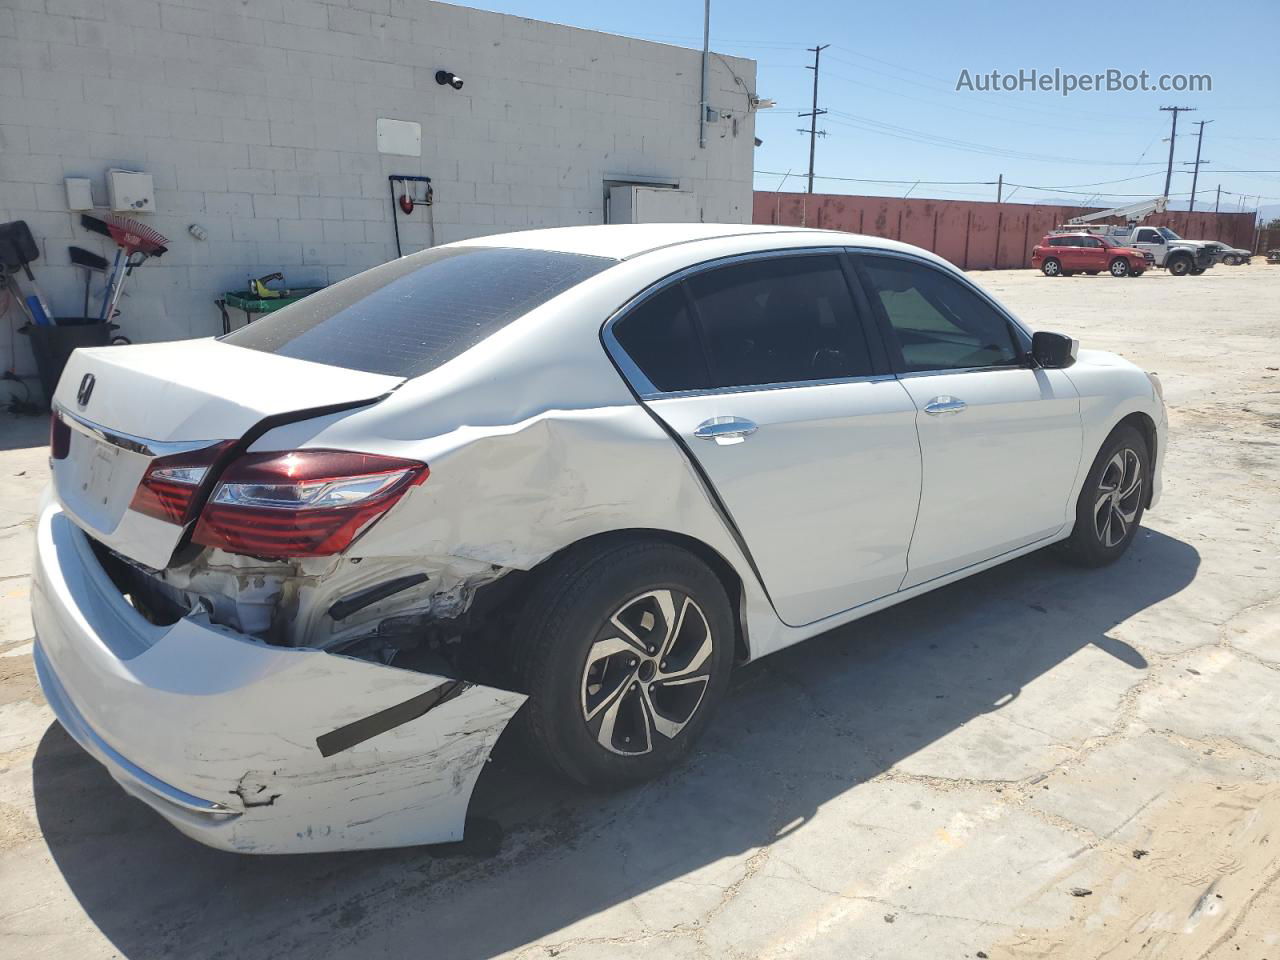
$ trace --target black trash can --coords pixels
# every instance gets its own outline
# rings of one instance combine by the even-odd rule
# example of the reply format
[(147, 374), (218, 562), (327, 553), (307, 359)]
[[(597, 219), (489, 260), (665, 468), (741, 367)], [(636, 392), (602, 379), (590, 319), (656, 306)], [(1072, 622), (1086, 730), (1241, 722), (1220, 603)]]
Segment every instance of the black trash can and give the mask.
[(119, 325), (101, 322), (96, 318), (70, 317), (57, 317), (54, 325), (41, 325), (25, 324), (20, 331), (30, 337), (46, 408), (50, 405), (59, 379), (72, 352), (78, 348), (110, 345), (113, 332)]

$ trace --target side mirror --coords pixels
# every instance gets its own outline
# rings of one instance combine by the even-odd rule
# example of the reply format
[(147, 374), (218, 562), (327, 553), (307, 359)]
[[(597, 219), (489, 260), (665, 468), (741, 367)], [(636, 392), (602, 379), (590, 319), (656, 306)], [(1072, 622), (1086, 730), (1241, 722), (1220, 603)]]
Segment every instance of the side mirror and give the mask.
[(1077, 341), (1063, 334), (1041, 331), (1033, 334), (1031, 355), (1037, 366), (1048, 369), (1060, 369), (1070, 367), (1076, 360), (1079, 345)]

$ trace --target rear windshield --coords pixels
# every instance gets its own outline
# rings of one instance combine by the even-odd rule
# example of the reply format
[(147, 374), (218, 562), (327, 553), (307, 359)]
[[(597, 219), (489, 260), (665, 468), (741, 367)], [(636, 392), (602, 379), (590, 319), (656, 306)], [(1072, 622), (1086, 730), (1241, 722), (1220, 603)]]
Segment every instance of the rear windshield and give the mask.
[(527, 312), (616, 263), (613, 259), (550, 251), (508, 248), (458, 247), (429, 250), (384, 264), (268, 315), (222, 338), (233, 345), (305, 360), (369, 372), (411, 378), (427, 372), (461, 354)]

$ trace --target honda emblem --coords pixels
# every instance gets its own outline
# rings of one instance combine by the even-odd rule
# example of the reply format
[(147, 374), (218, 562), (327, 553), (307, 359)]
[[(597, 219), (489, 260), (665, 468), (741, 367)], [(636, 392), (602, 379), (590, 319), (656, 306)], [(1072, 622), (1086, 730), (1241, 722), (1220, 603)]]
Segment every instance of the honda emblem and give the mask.
[(82, 379), (77, 392), (77, 399), (78, 405), (82, 408), (86, 407), (92, 395), (96, 380), (92, 373), (86, 373)]

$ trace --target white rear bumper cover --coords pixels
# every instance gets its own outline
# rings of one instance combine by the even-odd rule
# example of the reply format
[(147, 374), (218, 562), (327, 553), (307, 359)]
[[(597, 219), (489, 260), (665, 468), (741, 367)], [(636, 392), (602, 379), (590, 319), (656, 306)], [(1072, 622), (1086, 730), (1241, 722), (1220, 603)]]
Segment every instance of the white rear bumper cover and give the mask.
[(520, 694), (306, 649), (274, 647), (192, 616), (165, 628), (148, 623), (128, 604), (103, 571), (83, 533), (50, 501), (40, 513), (32, 597), (38, 675), (48, 701), (64, 727), (131, 794), (149, 804), (184, 833), (210, 846), (243, 852), (294, 853), (446, 842), (461, 839), (471, 791), (496, 739), (525, 698)]

